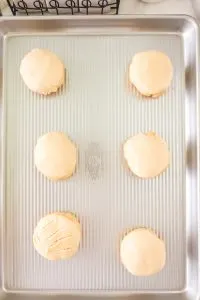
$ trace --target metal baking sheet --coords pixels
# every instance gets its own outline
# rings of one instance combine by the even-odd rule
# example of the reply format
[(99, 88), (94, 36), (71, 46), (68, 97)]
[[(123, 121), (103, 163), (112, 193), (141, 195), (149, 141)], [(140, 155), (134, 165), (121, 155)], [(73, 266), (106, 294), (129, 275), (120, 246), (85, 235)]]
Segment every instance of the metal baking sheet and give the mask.
[[(198, 94), (199, 30), (195, 21), (191, 18), (178, 16), (160, 17), (139, 17), (121, 16), (119, 17), (68, 17), (62, 18), (4, 19), (0, 21), (1, 30), (4, 36), (3, 75), (3, 187), (2, 203), (3, 287), (7, 292), (80, 293), (92, 292), (97, 293), (179, 293), (184, 296), (188, 291), (198, 295), (198, 263), (198, 159)], [(32, 234), (37, 221), (45, 214), (54, 211), (69, 211), (78, 213), (83, 229), (83, 237), (79, 254), (69, 261), (49, 262), (38, 255), (32, 246)], [(141, 226), (154, 228), (166, 242), (167, 252), (166, 267), (159, 274), (145, 278), (138, 278), (130, 275), (121, 265), (119, 255), (119, 241), (125, 229)], [(169, 169), (163, 174), (154, 180), (141, 180), (133, 176), (124, 168), (121, 156), (121, 147), (126, 138), (139, 132), (154, 130), (168, 142), (171, 153), (171, 163)], [(136, 52), (154, 49), (166, 52), (171, 59), (174, 67), (174, 77), (170, 90), (157, 100), (148, 100), (132, 93), (127, 89), (126, 74), (131, 58)], [(69, 180), (56, 183), (46, 180), (34, 169), (33, 152), (34, 146), (39, 136), (51, 130), (65, 131), (75, 142), (79, 150), (79, 163), (76, 174)], [(26, 53), (36, 47), (48, 48), (53, 51), (64, 61), (69, 77), (64, 89), (57, 94), (46, 98), (32, 93), (26, 87), (20, 78), (19, 69), (20, 61)]]

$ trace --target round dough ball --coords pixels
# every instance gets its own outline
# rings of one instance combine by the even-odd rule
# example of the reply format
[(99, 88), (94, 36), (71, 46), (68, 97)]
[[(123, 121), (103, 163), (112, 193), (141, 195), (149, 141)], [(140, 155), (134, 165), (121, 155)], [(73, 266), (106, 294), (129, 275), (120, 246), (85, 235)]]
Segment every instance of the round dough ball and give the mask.
[(50, 179), (55, 180), (66, 179), (71, 176), (75, 172), (77, 157), (77, 151), (75, 146), (65, 134), (60, 132), (51, 132), (46, 134), (39, 138), (35, 147), (34, 156), (36, 168), (45, 176)]
[(169, 86), (172, 80), (173, 74), (173, 67), (171, 62), (168, 56), (162, 52), (156, 51), (147, 51), (145, 52), (141, 52), (136, 54), (133, 58), (129, 68), (129, 79), (130, 81), (142, 95), (150, 97), (156, 97), (162, 94)]
[(80, 242), (81, 236), (81, 228), (80, 224), (76, 218), (72, 213), (60, 213), (59, 212), (55, 213), (49, 214), (41, 219), (37, 225), (34, 231), (33, 238), (33, 243), (35, 248), (40, 255), (49, 260), (53, 260), (66, 259), (70, 258), (75, 255), (78, 250)]
[(169, 163), (170, 156), (167, 144), (164, 140), (153, 132), (151, 132), (144, 134), (140, 133), (128, 139), (124, 144), (123, 150), (125, 159), (131, 171), (136, 175), (141, 178), (152, 178), (157, 176), (161, 173), (168, 167)]
[(149, 276), (161, 271), (165, 265), (166, 257), (166, 251), (164, 241), (158, 238), (157, 235), (150, 230), (143, 228), (139, 228), (141, 229), (136, 229), (127, 234), (123, 239), (121, 243), (120, 252), (121, 260), (126, 269), (132, 274), (136, 276)]
[(20, 69), (20, 73), (25, 83), (29, 89), (40, 94), (47, 95), (55, 92), (64, 84), (65, 76), (65, 69), (63, 64), (59, 58), (55, 54), (48, 50), (44, 49), (33, 49), (32, 51), (25, 55), (21, 62)]

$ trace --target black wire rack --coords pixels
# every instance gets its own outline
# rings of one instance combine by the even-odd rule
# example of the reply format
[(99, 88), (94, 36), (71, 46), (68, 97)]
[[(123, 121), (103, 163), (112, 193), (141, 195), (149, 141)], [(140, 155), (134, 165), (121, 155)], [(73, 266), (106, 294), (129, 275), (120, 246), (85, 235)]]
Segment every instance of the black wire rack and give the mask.
[(7, 0), (8, 5), (11, 11), (14, 16), (23, 13), (27, 15), (31, 15), (35, 13), (42, 15), (47, 15), (45, 14), (53, 13), (57, 15), (70, 14), (70, 15), (85, 14), (87, 15), (96, 13), (97, 14), (118, 14), (119, 8), (120, 0), (37, 0), (33, 1), (27, 0)]

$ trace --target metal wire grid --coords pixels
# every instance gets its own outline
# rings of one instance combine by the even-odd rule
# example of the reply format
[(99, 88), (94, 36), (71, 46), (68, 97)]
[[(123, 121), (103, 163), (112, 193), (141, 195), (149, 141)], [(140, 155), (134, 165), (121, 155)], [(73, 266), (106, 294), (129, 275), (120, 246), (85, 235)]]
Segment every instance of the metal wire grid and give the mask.
[(96, 1), (90, 0), (69, 0), (63, 1), (55, 0), (51, 0), (47, 2), (42, 0), (36, 0), (31, 3), (32, 4), (28, 3), (24, 0), (7, 0), (8, 5), (11, 11), (14, 16), (20, 13), (25, 13), (26, 15), (30, 15), (35, 12), (39, 14), (44, 15), (49, 13), (53, 13), (57, 15), (64, 14), (69, 14), (73, 15), (78, 14), (87, 14), (85, 15), (91, 14), (94, 9), (98, 10), (98, 14), (107, 14), (109, 9), (110, 14), (118, 14), (119, 8), (120, 0), (115, 0), (111, 1), (107, 0), (100, 0)]

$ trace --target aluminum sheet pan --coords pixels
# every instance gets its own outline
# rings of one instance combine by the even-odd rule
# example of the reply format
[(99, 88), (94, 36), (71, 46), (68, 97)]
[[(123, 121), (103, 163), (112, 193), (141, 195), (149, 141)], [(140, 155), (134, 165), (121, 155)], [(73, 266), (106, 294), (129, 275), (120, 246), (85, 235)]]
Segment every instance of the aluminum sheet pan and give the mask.
[[(2, 231), (3, 235), (3, 288), (9, 292), (102, 293), (140, 293), (181, 292), (189, 288), (197, 294), (198, 290), (198, 168), (197, 162), (198, 136), (198, 93), (199, 29), (194, 20), (187, 17), (122, 17), (85, 18), (77, 17), (35, 19), (5, 19), (1, 21), (1, 29), (4, 35), (3, 99), (4, 115), (3, 138), (4, 142), (3, 163)], [(32, 233), (37, 222), (46, 212), (59, 211), (74, 211), (79, 215), (83, 228), (83, 238), (79, 254), (69, 261), (50, 262), (37, 255), (32, 244)], [(167, 252), (166, 267), (157, 275), (145, 278), (138, 278), (130, 275), (121, 265), (119, 257), (119, 241), (125, 229), (140, 226), (154, 228), (166, 242)], [(169, 169), (163, 174), (154, 180), (141, 180), (133, 176), (124, 168), (121, 156), (121, 145), (131, 135), (153, 129), (168, 142), (171, 153), (171, 163)], [(136, 52), (154, 49), (166, 52), (171, 59), (174, 67), (174, 76), (172, 84), (168, 92), (157, 100), (148, 100), (127, 91), (126, 80), (126, 72), (131, 59)], [(51, 130), (65, 131), (75, 142), (79, 150), (79, 163), (76, 174), (70, 180), (56, 183), (46, 180), (34, 169), (33, 152), (34, 146), (39, 136)], [(34, 94), (28, 90), (20, 78), (19, 69), (20, 61), (27, 52), (36, 47), (48, 48), (56, 53), (64, 61), (69, 77), (64, 89), (56, 95), (47, 98)]]

